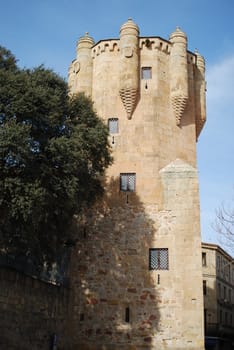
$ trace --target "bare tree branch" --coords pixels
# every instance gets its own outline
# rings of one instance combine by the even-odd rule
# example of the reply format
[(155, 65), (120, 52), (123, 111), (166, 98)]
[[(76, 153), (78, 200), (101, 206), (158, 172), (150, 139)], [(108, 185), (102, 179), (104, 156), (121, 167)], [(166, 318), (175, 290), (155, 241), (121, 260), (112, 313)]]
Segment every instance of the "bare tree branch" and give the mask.
[(216, 219), (213, 225), (212, 225), (214, 229), (219, 235), (222, 244), (230, 249), (231, 248), (233, 252), (234, 250), (234, 203), (230, 203), (224, 202), (216, 211)]

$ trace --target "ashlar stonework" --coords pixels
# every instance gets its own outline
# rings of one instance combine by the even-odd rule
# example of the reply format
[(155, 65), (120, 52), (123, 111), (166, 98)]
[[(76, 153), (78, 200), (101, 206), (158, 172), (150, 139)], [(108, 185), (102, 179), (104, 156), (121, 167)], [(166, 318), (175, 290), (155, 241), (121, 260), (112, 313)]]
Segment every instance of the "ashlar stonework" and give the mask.
[(196, 165), (196, 142), (205, 121), (205, 65), (203, 57), (198, 53), (188, 52), (186, 35), (178, 27), (168, 40), (157, 37), (139, 37), (139, 27), (130, 19), (120, 28), (120, 38), (96, 42), (87, 34), (77, 42), (77, 56), (69, 68), (69, 83), (71, 95), (81, 91), (91, 97), (98, 114), (109, 126), (114, 162), (107, 172), (104, 181), (105, 197), (81, 217), (77, 226), (78, 241), (72, 259), (73, 317), (71, 332), (74, 336), (74, 349), (91, 350), (105, 349), (138, 350), (149, 349), (204, 350), (202, 276), (198, 177)]

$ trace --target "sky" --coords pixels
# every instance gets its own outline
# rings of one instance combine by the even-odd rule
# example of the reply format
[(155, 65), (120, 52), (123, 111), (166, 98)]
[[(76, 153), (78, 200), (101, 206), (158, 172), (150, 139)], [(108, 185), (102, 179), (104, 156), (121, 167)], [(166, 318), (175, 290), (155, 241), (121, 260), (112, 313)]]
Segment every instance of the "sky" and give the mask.
[[(127, 0), (0, 0), (1, 17), (0, 26), (0, 45), (10, 50), (17, 57), (19, 67), (32, 68), (42, 64), (53, 70), (66, 79), (69, 64), (75, 57), (76, 41), (87, 32), (93, 37), (96, 42), (102, 39), (118, 38), (120, 26), (131, 18), (138, 24), (141, 36), (159, 36), (167, 40), (178, 25), (188, 35), (188, 49), (193, 52), (197, 49), (206, 61), (207, 101), (207, 121), (197, 143), (197, 156), (200, 186), (201, 225), (202, 241), (218, 244), (229, 250), (221, 242), (213, 227), (216, 216), (216, 210), (223, 204), (234, 204), (234, 139), (233, 135), (234, 123), (234, 50), (234, 0), (228, 0)], [(234, 257), (234, 252), (229, 251)]]

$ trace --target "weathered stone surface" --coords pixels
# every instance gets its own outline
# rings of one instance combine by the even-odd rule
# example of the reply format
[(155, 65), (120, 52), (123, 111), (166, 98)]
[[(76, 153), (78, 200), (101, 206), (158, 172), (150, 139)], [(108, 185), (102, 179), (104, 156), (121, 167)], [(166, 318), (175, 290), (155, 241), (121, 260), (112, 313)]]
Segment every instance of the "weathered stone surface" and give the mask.
[[(199, 208), (198, 182), (196, 166), (196, 140), (205, 120), (204, 60), (187, 50), (187, 36), (177, 28), (168, 41), (157, 37), (139, 38), (139, 27), (130, 19), (121, 28), (120, 39), (103, 40), (89, 48), (87, 66), (92, 61), (92, 79), (88, 80), (90, 85), (89, 89), (83, 89), (85, 77), (80, 69), (75, 78), (70, 79), (71, 93), (92, 91), (91, 96), (98, 114), (108, 125), (109, 118), (118, 118), (118, 131), (109, 135), (113, 150), (114, 164), (108, 169), (105, 180), (105, 198), (86, 214), (86, 239), (78, 241), (72, 262), (72, 281), (74, 292), (74, 305), (79, 312), (74, 313), (73, 332), (77, 338), (77, 342), (92, 350), (101, 349), (152, 349), (156, 350), (171, 349), (203, 350), (203, 308)], [(168, 249), (168, 265), (166, 269), (149, 269), (149, 248)], [(136, 174), (135, 191), (120, 191), (120, 173)], [(97, 303), (86, 303), (87, 293), (97, 300)], [(79, 264), (86, 266), (80, 276), (79, 271)], [(79, 313), (84, 313), (84, 320), (79, 323)], [(76, 59), (79, 60), (79, 48)]]
[(60, 349), (71, 349), (69, 323), (69, 290), (64, 287), (60, 287), (37, 280), (8, 268), (1, 267), (0, 270), (0, 334), (0, 349), (5, 350), (27, 350), (32, 349), (36, 350), (45, 349), (50, 349), (53, 333), (57, 335), (57, 344)]

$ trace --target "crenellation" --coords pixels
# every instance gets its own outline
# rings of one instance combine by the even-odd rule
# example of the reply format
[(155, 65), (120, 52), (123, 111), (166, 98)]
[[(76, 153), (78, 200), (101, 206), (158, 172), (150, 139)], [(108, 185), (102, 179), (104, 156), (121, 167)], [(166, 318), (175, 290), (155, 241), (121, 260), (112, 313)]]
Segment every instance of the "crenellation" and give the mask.
[(146, 37), (140, 37), (139, 40), (139, 49), (142, 50), (149, 50), (153, 49), (161, 51), (167, 54), (170, 54), (170, 50), (171, 44), (170, 42), (163, 39), (159, 37), (151, 37), (144, 38)]
[[(154, 38), (141, 38), (140, 36), (139, 41), (139, 49), (142, 50), (146, 50), (153, 49), (161, 51), (167, 54), (170, 54), (170, 46), (171, 46), (169, 42), (162, 39), (153, 37)], [(119, 40), (115, 39), (117, 40), (102, 40), (95, 44), (94, 45), (92, 49), (92, 57), (94, 58), (105, 52), (109, 52), (120, 51), (119, 42)], [(146, 44), (147, 39), (149, 42), (149, 44)]]
[(94, 45), (92, 49), (92, 58), (94, 58), (102, 53), (107, 52), (118, 52), (119, 50), (119, 41), (117, 40), (104, 40), (106, 41), (101, 41), (97, 44)]

